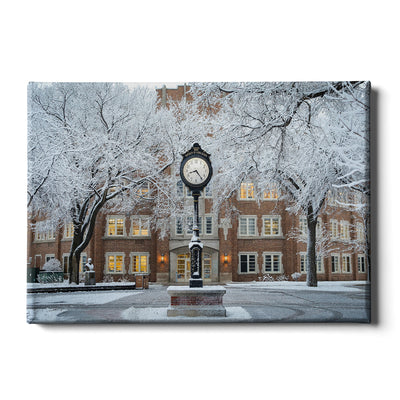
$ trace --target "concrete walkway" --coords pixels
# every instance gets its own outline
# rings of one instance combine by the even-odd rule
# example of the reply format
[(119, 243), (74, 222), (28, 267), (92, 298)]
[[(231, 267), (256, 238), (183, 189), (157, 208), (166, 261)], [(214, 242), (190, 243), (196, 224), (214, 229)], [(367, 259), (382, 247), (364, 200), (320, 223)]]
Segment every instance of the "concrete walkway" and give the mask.
[(369, 285), (363, 284), (355, 284), (348, 287), (329, 288), (325, 290), (322, 286), (316, 290), (309, 288), (296, 286), (296, 290), (292, 290), (290, 285), (283, 286), (242, 284), (226, 286), (227, 291), (223, 301), (227, 311), (227, 318), (205, 318), (167, 317), (166, 312), (170, 301), (167, 291), (167, 286), (151, 284), (149, 289), (145, 290), (124, 291), (104, 293), (99, 292), (77, 293), (28, 294), (28, 322), (37, 323), (157, 323), (186, 322), (192, 323), (257, 322), (351, 322), (366, 323), (370, 321), (370, 294)]

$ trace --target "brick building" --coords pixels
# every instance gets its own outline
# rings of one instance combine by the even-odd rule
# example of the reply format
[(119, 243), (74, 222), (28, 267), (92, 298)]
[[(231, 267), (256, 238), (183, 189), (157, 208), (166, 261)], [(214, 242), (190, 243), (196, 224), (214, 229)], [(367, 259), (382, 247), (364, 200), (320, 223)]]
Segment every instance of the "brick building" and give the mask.
[[(229, 218), (222, 215), (212, 215), (213, 192), (211, 186), (206, 188), (199, 200), (200, 236), (203, 243), (203, 279), (205, 284), (235, 281), (248, 281), (286, 277), (290, 279), (293, 273), (298, 272), (302, 281), (306, 276), (306, 225), (304, 216), (289, 214), (277, 190), (265, 191), (258, 200), (253, 182), (247, 181), (242, 183), (231, 200), (233, 205), (239, 210), (239, 215)], [(95, 267), (97, 281), (122, 279), (133, 281), (138, 274), (149, 274), (150, 282), (187, 284), (190, 277), (190, 261), (188, 244), (192, 235), (190, 218), (172, 220), (169, 236), (161, 240), (158, 233), (149, 228), (149, 211), (139, 215), (109, 214), (104, 211), (99, 214), (93, 236), (88, 246), (82, 254), (80, 271), (90, 256)], [(324, 252), (320, 253), (317, 260), (318, 280), (367, 280), (367, 274), (364, 231), (361, 217), (357, 214), (335, 205), (330, 197), (318, 224), (317, 234), (324, 243)], [(68, 258), (73, 234), (72, 225), (67, 225), (57, 232), (36, 233), (28, 228), (28, 268), (40, 269), (48, 259), (55, 258), (62, 262), (66, 274), (68, 270)], [(167, 96), (176, 99), (187, 95), (188, 87), (179, 85), (177, 89), (158, 89), (162, 104), (166, 104)], [(175, 189), (190, 205), (193, 199), (179, 180)]]

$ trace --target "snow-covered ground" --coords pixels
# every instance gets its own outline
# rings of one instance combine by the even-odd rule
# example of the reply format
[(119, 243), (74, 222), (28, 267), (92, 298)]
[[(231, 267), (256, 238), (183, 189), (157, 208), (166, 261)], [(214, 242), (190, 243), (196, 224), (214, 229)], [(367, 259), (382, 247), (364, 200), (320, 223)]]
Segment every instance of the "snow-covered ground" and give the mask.
[(355, 285), (365, 285), (369, 283), (365, 281), (324, 281), (318, 282), (318, 287), (310, 287), (306, 285), (306, 282), (280, 281), (268, 282), (260, 282), (252, 281), (254, 282), (236, 283), (229, 283), (224, 286), (232, 288), (267, 289), (295, 290), (323, 291), (344, 292), (356, 292), (360, 290)]

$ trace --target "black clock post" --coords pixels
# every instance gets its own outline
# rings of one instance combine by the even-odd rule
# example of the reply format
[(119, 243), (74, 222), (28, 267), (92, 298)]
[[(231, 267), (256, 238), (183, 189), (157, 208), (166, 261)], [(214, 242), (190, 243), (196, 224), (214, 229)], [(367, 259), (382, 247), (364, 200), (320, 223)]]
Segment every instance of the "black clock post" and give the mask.
[(212, 174), (212, 168), (210, 158), (210, 154), (201, 149), (199, 144), (195, 143), (190, 150), (183, 154), (180, 170), (180, 175), (183, 182), (191, 191), (194, 200), (193, 233), (189, 246), (191, 257), (191, 277), (189, 283), (189, 287), (203, 287), (202, 272), (202, 253), (203, 245), (201, 242), (199, 234), (199, 197), (201, 192), (210, 181)]
[(189, 246), (191, 257), (191, 277), (189, 283), (189, 287), (185, 286), (172, 286), (168, 287), (167, 292), (170, 296), (170, 305), (167, 311), (167, 317), (174, 317), (181, 316), (190, 317), (226, 317), (226, 310), (223, 304), (223, 297), (226, 292), (225, 288), (221, 286), (207, 286), (203, 287), (202, 272), (202, 258), (203, 244), (200, 239), (199, 234), (199, 197), (201, 192), (210, 181), (212, 174), (212, 168), (210, 158), (210, 154), (201, 149), (199, 144), (195, 143), (190, 150), (184, 153), (180, 168), (180, 174), (182, 181), (191, 191), (194, 199), (193, 234)]

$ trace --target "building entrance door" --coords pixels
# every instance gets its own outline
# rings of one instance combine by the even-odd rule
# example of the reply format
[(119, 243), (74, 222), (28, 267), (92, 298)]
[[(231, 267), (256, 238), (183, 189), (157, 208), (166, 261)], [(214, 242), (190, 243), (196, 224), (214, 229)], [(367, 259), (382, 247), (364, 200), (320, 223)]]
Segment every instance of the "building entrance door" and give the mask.
[[(178, 254), (177, 259), (177, 267), (176, 282), (189, 282), (191, 276), (190, 263), (190, 253), (183, 254)], [(212, 266), (211, 257), (209, 253), (203, 253), (202, 272), (202, 277), (205, 282), (211, 281), (211, 270)]]

